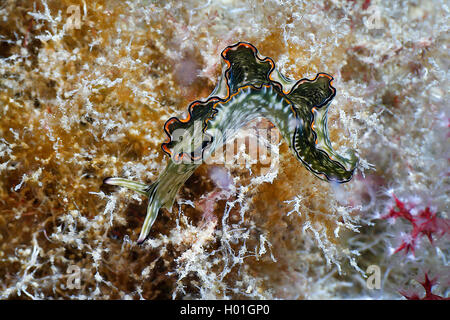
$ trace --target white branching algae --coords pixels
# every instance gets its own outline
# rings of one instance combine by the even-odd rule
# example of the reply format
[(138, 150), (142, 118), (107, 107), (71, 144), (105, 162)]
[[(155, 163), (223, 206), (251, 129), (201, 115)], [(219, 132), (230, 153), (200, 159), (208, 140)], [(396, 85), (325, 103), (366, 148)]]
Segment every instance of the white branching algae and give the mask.
[(271, 58), (260, 58), (256, 48), (251, 44), (240, 42), (223, 50), (222, 57), (225, 63), (222, 75), (215, 89), (206, 101), (195, 101), (188, 108), (189, 113), (187, 119), (170, 118), (165, 124), (164, 129), (169, 138), (162, 146), (163, 151), (171, 157), (167, 166), (154, 183), (148, 185), (120, 178), (108, 178), (103, 181), (108, 184), (127, 187), (149, 197), (147, 213), (138, 241), (142, 243), (148, 234), (156, 218), (160, 208), (171, 208), (178, 190), (204, 160), (208, 158), (218, 148), (234, 137), (237, 131), (250, 121), (260, 117), (268, 118), (280, 131), (296, 158), (310, 171), (321, 179), (341, 183), (350, 181), (359, 158), (351, 150), (345, 158), (334, 151), (328, 138), (327, 121), (328, 107), (336, 92), (332, 84), (333, 77), (321, 72), (312, 80), (302, 79), (296, 82), (286, 78), (275, 69), (275, 64)]

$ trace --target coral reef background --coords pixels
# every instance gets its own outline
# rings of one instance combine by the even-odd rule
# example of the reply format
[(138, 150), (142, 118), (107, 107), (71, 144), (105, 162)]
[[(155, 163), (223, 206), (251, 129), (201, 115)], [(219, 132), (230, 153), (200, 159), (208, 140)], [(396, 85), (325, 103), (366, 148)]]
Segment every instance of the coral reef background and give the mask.
[[(54, 299), (160, 299), (183, 298), (287, 299), (356, 298), (448, 297), (449, 281), (448, 159), (449, 117), (448, 98), (449, 62), (448, 1), (329, 0), (323, 1), (225, 1), (11, 1), (0, 2), (0, 298)], [(276, 137), (265, 144), (276, 156), (269, 165), (246, 158), (246, 148), (238, 147), (233, 165), (202, 165), (183, 187), (171, 213), (162, 209), (146, 243), (139, 247), (136, 242), (146, 209), (146, 199), (130, 191), (101, 184), (105, 177), (117, 176), (144, 182), (152, 182), (167, 162), (159, 146), (165, 139), (163, 124), (168, 118), (184, 112), (191, 101), (205, 99), (214, 88), (221, 70), (220, 51), (239, 40), (253, 43), (263, 55), (273, 58), (281, 72), (293, 79), (312, 78), (320, 71), (333, 75), (337, 94), (329, 109), (330, 136), (336, 149), (355, 148), (361, 157), (359, 172), (349, 184), (333, 185), (319, 180), (294, 160), (285, 143)], [(381, 272), (381, 288), (370, 289), (367, 284), (368, 266), (378, 266)], [(250, 127), (268, 128), (271, 124), (264, 120), (251, 123)], [(79, 271), (79, 283), (72, 276)]]

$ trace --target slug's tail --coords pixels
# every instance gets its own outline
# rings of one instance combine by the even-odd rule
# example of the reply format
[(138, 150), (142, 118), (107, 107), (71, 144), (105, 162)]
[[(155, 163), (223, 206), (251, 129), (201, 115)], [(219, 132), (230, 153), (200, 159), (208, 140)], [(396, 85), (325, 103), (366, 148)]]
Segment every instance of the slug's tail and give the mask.
[(125, 187), (147, 196), (149, 199), (148, 203), (147, 212), (137, 243), (140, 244), (144, 242), (155, 220), (162, 205), (160, 200), (157, 195), (158, 182), (148, 185), (141, 183), (132, 181), (127, 179), (119, 178), (108, 178), (104, 180), (104, 184), (115, 185)]

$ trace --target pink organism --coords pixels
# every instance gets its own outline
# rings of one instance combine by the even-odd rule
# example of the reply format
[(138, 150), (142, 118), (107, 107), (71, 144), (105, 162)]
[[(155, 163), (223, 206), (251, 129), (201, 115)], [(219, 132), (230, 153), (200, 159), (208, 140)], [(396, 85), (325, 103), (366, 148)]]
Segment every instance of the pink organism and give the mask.
[(433, 287), (437, 282), (437, 277), (434, 278), (430, 280), (427, 273), (425, 273), (425, 278), (423, 282), (419, 282), (425, 290), (425, 294), (426, 295), (421, 298), (418, 293), (415, 293), (409, 294), (403, 291), (400, 291), (400, 295), (401, 293), (406, 299), (411, 300), (450, 300), (450, 298), (446, 298), (432, 293), (432, 289)]
[(439, 218), (436, 213), (431, 211), (429, 207), (419, 211), (415, 214), (411, 213), (414, 206), (408, 206), (405, 202), (401, 201), (394, 195), (393, 196), (395, 202), (395, 206), (391, 207), (388, 213), (380, 218), (383, 219), (393, 219), (402, 218), (408, 221), (412, 225), (412, 229), (408, 235), (403, 240), (399, 247), (394, 252), (394, 254), (404, 250), (407, 254), (410, 250), (414, 255), (414, 253), (418, 240), (426, 235), (432, 245), (433, 243), (433, 234), (437, 237), (448, 236), (450, 233), (450, 219)]

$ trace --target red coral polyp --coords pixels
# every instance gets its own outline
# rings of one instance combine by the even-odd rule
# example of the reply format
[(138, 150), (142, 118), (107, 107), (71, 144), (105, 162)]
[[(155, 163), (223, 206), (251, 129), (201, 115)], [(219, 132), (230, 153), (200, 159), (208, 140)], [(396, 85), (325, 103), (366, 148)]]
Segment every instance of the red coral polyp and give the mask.
[(385, 219), (393, 219), (402, 218), (408, 221), (412, 225), (412, 229), (410, 232), (400, 245), (394, 252), (394, 254), (404, 250), (407, 254), (410, 250), (413, 254), (417, 243), (420, 238), (425, 235), (429, 240), (432, 245), (433, 243), (433, 234), (437, 237), (441, 237), (449, 233), (450, 227), (450, 223), (449, 219), (439, 218), (436, 213), (431, 211), (429, 207), (419, 211), (417, 214), (413, 214), (411, 210), (414, 206), (409, 206), (404, 202), (400, 200), (394, 195), (393, 197), (395, 201), (395, 206), (390, 208), (389, 212), (380, 218)]
[(426, 295), (421, 298), (418, 293), (415, 293), (409, 294), (403, 291), (400, 292), (406, 299), (411, 300), (449, 300), (449, 298), (446, 298), (432, 293), (432, 290), (433, 286), (437, 284), (437, 277), (434, 278), (430, 280), (427, 273), (425, 273), (425, 278), (423, 282), (418, 281), (424, 289), (425, 290), (425, 294)]

